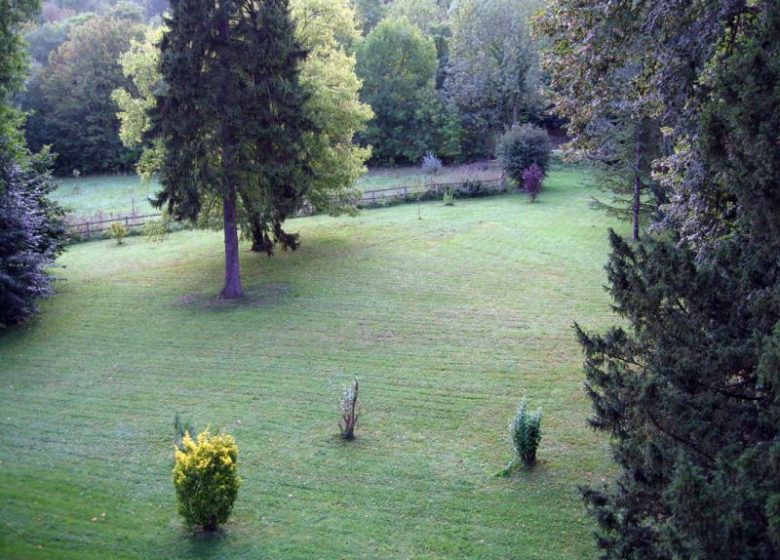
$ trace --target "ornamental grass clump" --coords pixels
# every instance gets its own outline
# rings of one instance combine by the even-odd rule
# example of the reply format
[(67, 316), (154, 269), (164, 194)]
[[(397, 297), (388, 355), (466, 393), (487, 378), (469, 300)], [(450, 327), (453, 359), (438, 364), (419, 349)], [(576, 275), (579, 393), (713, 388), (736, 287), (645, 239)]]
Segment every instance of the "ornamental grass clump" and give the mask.
[(341, 430), (341, 437), (346, 440), (351, 440), (355, 438), (355, 431), (360, 413), (360, 403), (358, 398), (359, 386), (357, 379), (354, 379), (352, 383), (344, 390), (341, 402), (342, 421), (338, 424)]
[(537, 448), (541, 438), (541, 431), (540, 427), (542, 416), (542, 411), (538, 409), (533, 412), (528, 412), (525, 398), (519, 404), (516, 416), (509, 426), (510, 433), (517, 456), (525, 467), (531, 467), (535, 464)]
[(181, 447), (176, 447), (173, 477), (178, 503), (178, 510), (189, 526), (210, 533), (216, 531), (218, 526), (226, 522), (232, 510), (240, 484), (237, 468), (238, 447), (233, 437), (226, 434), (211, 435), (207, 431), (201, 432), (194, 441), (188, 432), (184, 434)]

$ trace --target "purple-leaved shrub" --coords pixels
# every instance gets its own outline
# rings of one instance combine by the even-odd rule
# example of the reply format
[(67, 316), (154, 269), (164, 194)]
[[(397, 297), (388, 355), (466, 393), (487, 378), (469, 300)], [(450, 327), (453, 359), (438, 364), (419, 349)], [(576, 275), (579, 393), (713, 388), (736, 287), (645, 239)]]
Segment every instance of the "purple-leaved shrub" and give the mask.
[(544, 176), (542, 169), (537, 164), (533, 164), (522, 172), (523, 184), (530, 197), (531, 202), (535, 201), (541, 191), (542, 183)]

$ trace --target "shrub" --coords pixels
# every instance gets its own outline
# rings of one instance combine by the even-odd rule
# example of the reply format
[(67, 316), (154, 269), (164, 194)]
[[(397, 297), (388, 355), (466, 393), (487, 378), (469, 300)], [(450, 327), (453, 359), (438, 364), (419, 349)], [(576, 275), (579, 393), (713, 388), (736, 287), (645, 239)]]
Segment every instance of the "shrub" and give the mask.
[(157, 220), (152, 220), (145, 223), (143, 227), (143, 232), (149, 242), (161, 242), (165, 240), (170, 231), (170, 220), (167, 216)]
[(513, 444), (518, 457), (526, 467), (532, 467), (536, 461), (536, 454), (538, 445), (541, 438), (541, 431), (540, 427), (542, 415), (541, 409), (530, 413), (526, 410), (526, 401), (524, 398), (519, 405), (516, 417), (510, 424), (509, 428)]
[(181, 448), (176, 449), (173, 477), (178, 503), (178, 510), (188, 524), (209, 533), (215, 531), (219, 525), (227, 521), (235, 501), (240, 483), (237, 471), (238, 446), (231, 435), (210, 435), (207, 429), (196, 437), (194, 441), (188, 432), (184, 436)]
[(535, 201), (541, 191), (542, 183), (544, 176), (542, 170), (537, 164), (533, 164), (522, 172), (523, 183), (527, 192), (528, 192), (531, 202)]
[(496, 154), (506, 174), (519, 184), (523, 184), (522, 172), (535, 164), (541, 169), (543, 175), (546, 175), (550, 160), (551, 146), (547, 133), (544, 129), (528, 124), (520, 126), (515, 124), (499, 139), (496, 150)]
[(442, 161), (431, 152), (428, 152), (423, 158), (421, 166), (423, 172), (428, 175), (435, 177), (442, 170), (443, 166)]
[(344, 390), (341, 402), (342, 421), (338, 424), (341, 430), (341, 437), (347, 440), (351, 440), (355, 438), (355, 431), (360, 413), (360, 404), (358, 399), (359, 385), (357, 379), (354, 379), (352, 383)]
[(452, 188), (447, 187), (444, 192), (442, 200), (446, 206), (453, 206), (454, 204), (455, 196)]
[(123, 239), (128, 235), (129, 231), (125, 224), (120, 221), (112, 222), (108, 230), (108, 233), (111, 238), (115, 239), (118, 245), (120, 245), (123, 243)]

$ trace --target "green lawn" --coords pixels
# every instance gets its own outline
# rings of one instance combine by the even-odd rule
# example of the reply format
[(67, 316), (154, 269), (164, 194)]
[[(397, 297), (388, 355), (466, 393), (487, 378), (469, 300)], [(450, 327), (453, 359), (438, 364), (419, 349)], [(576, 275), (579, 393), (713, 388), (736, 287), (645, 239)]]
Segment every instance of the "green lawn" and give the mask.
[(58, 179), (59, 187), (53, 192), (53, 198), (74, 215), (82, 217), (107, 217), (131, 214), (134, 208), (138, 214), (145, 214), (159, 211), (152, 208), (148, 201), (148, 196), (153, 195), (159, 190), (158, 182), (143, 183), (135, 173), (127, 175), (102, 175), (79, 178)]
[[(417, 204), (367, 211), (354, 218), (313, 217), (291, 221), (288, 229), (302, 233), (303, 247), (272, 259), (242, 251), (243, 280), (249, 296), (242, 305), (220, 305), (212, 299), (222, 286), (222, 236), (216, 232), (181, 231), (159, 245), (134, 236), (123, 247), (106, 240), (74, 246), (61, 258), (56, 296), (46, 302), (38, 319), (0, 335), (0, 422), (0, 557), (7, 559), (471, 559), (581, 559), (593, 557), (592, 523), (585, 514), (575, 486), (600, 480), (611, 469), (605, 440), (585, 425), (590, 406), (582, 391), (581, 353), (573, 337), (573, 321), (600, 329), (614, 320), (603, 288), (608, 219), (589, 208), (583, 173), (561, 170), (552, 174), (538, 203), (513, 195), (457, 202), (452, 208), (436, 202)], [(234, 514), (221, 536), (209, 540), (189, 535), (177, 515), (172, 481), (173, 416), (178, 411), (198, 425), (230, 431), (239, 441), (242, 484)], [(494, 476), (511, 458), (506, 428), (522, 395), (545, 410), (538, 468), (506, 479)], [(345, 444), (336, 435), (340, 389), (358, 376), (365, 410), (357, 441)]]
[[(143, 183), (136, 175), (100, 175), (81, 178), (58, 178), (59, 188), (53, 193), (53, 198), (58, 201), (76, 217), (92, 217), (96, 219), (128, 215), (134, 210), (140, 214), (159, 212), (148, 203), (148, 197), (153, 195), (161, 188), (158, 182)], [(415, 186), (424, 184), (432, 179), (423, 173), (419, 166), (413, 167), (383, 168), (372, 169), (357, 181), (357, 186), (365, 192), (401, 186)], [(436, 178), (436, 182), (457, 182), (466, 179), (493, 179), (499, 176), (500, 172), (496, 167), (483, 164), (470, 164), (472, 165), (446, 166)]]

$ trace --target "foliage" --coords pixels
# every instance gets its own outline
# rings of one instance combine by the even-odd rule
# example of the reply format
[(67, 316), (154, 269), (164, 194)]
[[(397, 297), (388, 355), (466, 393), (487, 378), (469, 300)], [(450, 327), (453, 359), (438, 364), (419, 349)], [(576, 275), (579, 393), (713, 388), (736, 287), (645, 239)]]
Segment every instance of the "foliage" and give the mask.
[(780, 6), (775, 2), (714, 2), (685, 4), (663, 0), (651, 3), (600, 3), (603, 13), (620, 21), (631, 16), (637, 22), (621, 31), (631, 50), (651, 39), (653, 64), (644, 80), (656, 95), (675, 154), (658, 162), (671, 196), (673, 219), (667, 221), (664, 234), (633, 247), (614, 233), (610, 237), (612, 251), (607, 269), (610, 292), (627, 327), (615, 327), (600, 335), (577, 330), (586, 355), (587, 388), (595, 410), (591, 425), (611, 435), (618, 474), (610, 485), (585, 489), (584, 496), (599, 525), (598, 541), (605, 558), (773, 558), (780, 554), (777, 469), (780, 455), (779, 341), (780, 295), (780, 205), (776, 197), (780, 160), (776, 144), (780, 118)]
[(110, 225), (107, 231), (108, 236), (116, 241), (118, 245), (122, 245), (125, 237), (129, 234), (129, 230), (123, 222), (119, 221), (113, 221)]
[[(282, 223), (301, 207), (313, 173), (306, 149), (306, 135), (317, 129), (305, 110), (306, 95), (299, 78), (300, 65), (307, 55), (296, 38), (287, 0), (270, 0), (245, 6), (243, 2), (203, 3), (194, 8), (185, 0), (171, 2), (172, 16), (166, 19), (167, 30), (162, 40), (160, 66), (165, 88), (158, 96), (150, 136), (164, 144), (160, 175), (163, 187), (155, 202), (158, 207), (165, 207), (177, 219), (196, 219), (207, 199), (221, 200), (224, 217), (225, 247), (225, 284), (220, 297), (232, 299), (242, 296), (238, 251), (238, 198), (246, 213), (256, 250), (271, 252), (276, 241), (286, 248), (297, 249), (298, 237), (284, 232)], [(234, 75), (243, 75), (242, 80), (234, 80)]]
[(118, 138), (119, 122), (116, 116), (116, 108), (109, 97), (116, 87), (129, 86), (129, 81), (124, 77), (117, 61), (120, 55), (129, 48), (131, 39), (139, 36), (139, 28), (129, 21), (110, 17), (95, 17), (72, 29), (67, 41), (51, 54), (49, 64), (38, 72), (25, 99), (25, 107), (34, 111), (27, 124), (26, 131), (31, 148), (37, 150), (48, 144), (58, 156), (55, 162), (56, 172), (69, 174), (74, 168), (86, 173), (127, 169), (133, 165), (138, 156), (136, 151), (124, 147)]
[(31, 157), (17, 157), (0, 148), (0, 327), (19, 323), (37, 311), (36, 300), (51, 295), (53, 278), (46, 270), (63, 248), (66, 234), (61, 218), (64, 212), (47, 197), (55, 187), (48, 172), (49, 158), (46, 153)]
[(455, 202), (455, 194), (452, 188), (448, 187), (445, 190), (442, 196), (442, 200), (445, 206), (453, 206)]
[(540, 409), (533, 412), (528, 412), (525, 398), (519, 404), (516, 416), (509, 425), (510, 434), (517, 456), (526, 467), (532, 467), (536, 461), (536, 455), (538, 446), (541, 439), (541, 425), (542, 413)]
[(544, 129), (529, 124), (512, 126), (499, 140), (496, 149), (496, 154), (504, 170), (509, 177), (523, 185), (523, 171), (536, 164), (545, 175), (549, 166), (551, 149), (549, 137)]
[(359, 93), (362, 85), (355, 72), (356, 61), (351, 52), (360, 37), (354, 13), (348, 0), (292, 0), (292, 14), (298, 39), (309, 54), (301, 65), (300, 81), (307, 94), (305, 110), (316, 130), (305, 136), (305, 148), (313, 171), (306, 197), (315, 210), (336, 215), (353, 209), (356, 196), (355, 181), (366, 172), (365, 162), (370, 156), (370, 149), (358, 146), (353, 141), (356, 135), (362, 133), (373, 114), (370, 106), (360, 101)]
[(528, 19), (534, 9), (541, 6), (539, 2), (530, 2), (526, 0), (464, 0), (456, 4), (451, 20), (452, 36), (449, 41), (447, 74), (444, 85), (448, 101), (459, 109), (463, 133), (461, 153), (468, 159), (492, 155), (494, 135), (514, 124), (539, 119), (543, 106), (538, 94), (539, 76), (536, 48), (530, 36)]
[(188, 524), (211, 533), (227, 521), (231, 513), (240, 485), (240, 480), (237, 469), (238, 447), (233, 436), (221, 434), (211, 436), (207, 430), (198, 434), (195, 442), (189, 433), (185, 433), (181, 446), (176, 448), (173, 478), (178, 504), (178, 511)]
[(443, 169), (443, 165), (440, 159), (432, 152), (428, 152), (428, 153), (424, 155), (422, 160), (421, 167), (422, 171), (427, 175), (434, 177)]
[(435, 121), (447, 115), (444, 105), (434, 89), (434, 81), (438, 64), (435, 45), (431, 39), (424, 36), (419, 29), (405, 21), (393, 20), (383, 20), (357, 48), (357, 73), (363, 81), (362, 100), (371, 106), (375, 115), (362, 138), (373, 147), (373, 160), (380, 163), (418, 162), (427, 151), (446, 153), (451, 151), (449, 132)]
[(352, 0), (357, 19), (362, 29), (364, 35), (368, 35), (379, 23), (384, 18), (385, 10), (385, 4), (384, 0)]
[(81, 25), (96, 15), (92, 13), (83, 13), (66, 19), (62, 21), (47, 22), (33, 29), (27, 31), (24, 35), (25, 40), (28, 44), (29, 53), (36, 62), (43, 66), (48, 64), (50, 54), (55, 51), (67, 40), (68, 36), (72, 29)]
[(52, 277), (46, 270), (63, 250), (66, 234), (62, 219), (64, 211), (48, 197), (55, 187), (50, 175), (51, 157), (47, 149), (35, 155), (30, 154), (19, 129), (23, 120), (19, 111), (12, 105), (11, 98), (21, 90), (27, 61), (19, 31), (21, 24), (34, 15), (40, 5), (37, 1), (23, 0), (3, 7), (0, 11), (0, 327), (19, 323), (37, 311), (36, 299), (52, 294)]
[[(291, 7), (297, 38), (309, 54), (300, 67), (300, 84), (307, 94), (304, 107), (315, 128), (304, 136), (305, 150), (308, 154), (308, 165), (312, 169), (305, 198), (317, 211), (335, 214), (352, 210), (356, 194), (353, 183), (365, 172), (364, 164), (371, 150), (354, 145), (353, 137), (364, 129), (372, 114), (370, 107), (359, 100), (360, 81), (356, 78), (354, 56), (348, 53), (360, 36), (348, 0), (293, 0)], [(136, 42), (121, 60), (125, 74), (132, 79), (139, 96), (126, 89), (115, 91), (113, 96), (120, 108), (122, 142), (130, 146), (140, 145), (144, 134), (149, 130), (148, 110), (155, 105), (154, 92), (161, 87), (162, 79), (159, 70), (159, 45), (164, 29), (149, 27), (144, 43)], [(145, 180), (150, 180), (162, 164), (164, 156), (163, 144), (157, 139), (147, 143), (137, 169)], [(239, 216), (243, 230), (252, 238), (254, 250), (267, 251), (273, 249), (264, 233), (253, 227), (251, 210), (257, 206), (250, 204), (240, 208)], [(203, 202), (208, 209), (216, 205), (210, 202)]]
[(661, 111), (656, 90), (650, 81), (651, 69), (655, 67), (653, 41), (642, 26), (642, 14), (647, 8), (646, 3), (614, 4), (602, 10), (577, 0), (554, 0), (547, 11), (536, 20), (536, 29), (544, 38), (544, 67), (550, 77), (549, 90), (555, 113), (569, 120), (567, 128), (571, 141), (566, 149), (572, 157), (585, 157), (603, 167), (607, 180), (603, 187), (612, 193), (612, 201), (595, 200), (594, 206), (633, 223), (633, 239), (639, 240), (640, 218), (659, 219), (659, 207), (664, 201), (664, 194), (651, 176), (651, 164), (665, 149), (661, 134)]
[(351, 440), (355, 438), (355, 432), (360, 414), (359, 387), (358, 379), (355, 379), (343, 392), (340, 408), (341, 407), (342, 418), (339, 424), (341, 432), (341, 437), (346, 440)]
[(531, 202), (535, 201), (541, 191), (544, 174), (541, 168), (535, 163), (534, 164), (522, 171), (522, 181), (525, 188), (529, 195)]
[(165, 215), (163, 218), (149, 221), (144, 224), (143, 229), (143, 233), (147, 238), (148, 241), (153, 242), (163, 242), (167, 237), (171, 229), (171, 221), (169, 216)]
[(183, 420), (179, 413), (177, 411), (174, 416), (175, 445), (178, 450), (185, 451), (184, 438), (189, 435), (191, 437), (195, 436), (197, 433), (193, 423), (189, 420)]

